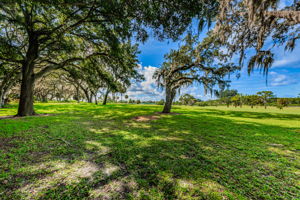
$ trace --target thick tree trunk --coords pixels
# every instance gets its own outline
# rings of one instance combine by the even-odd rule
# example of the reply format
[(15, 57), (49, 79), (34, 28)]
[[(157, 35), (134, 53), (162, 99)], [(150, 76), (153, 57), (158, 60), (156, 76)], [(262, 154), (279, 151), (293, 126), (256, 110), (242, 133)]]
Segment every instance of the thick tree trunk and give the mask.
[(35, 114), (33, 106), (33, 99), (34, 79), (33, 70), (26, 70), (26, 68), (22, 70), (22, 78), (21, 89), (20, 100), (19, 105), (18, 112), (17, 116), (28, 116), (33, 115)]
[(108, 88), (107, 90), (104, 97), (103, 104), (101, 105), (106, 105), (107, 103), (108, 93), (109, 95), (110, 90)]
[(167, 87), (166, 90), (166, 99), (162, 113), (170, 113), (172, 105), (172, 103), (176, 93), (173, 89), (173, 92), (172, 89)]
[(17, 116), (28, 116), (33, 115), (35, 114), (33, 106), (33, 94), (35, 78), (34, 74), (34, 70), (35, 60), (38, 56), (39, 51), (38, 36), (33, 34), (29, 36), (29, 45), (26, 54), (26, 58), (22, 66), (22, 76), (21, 89), (19, 106)]

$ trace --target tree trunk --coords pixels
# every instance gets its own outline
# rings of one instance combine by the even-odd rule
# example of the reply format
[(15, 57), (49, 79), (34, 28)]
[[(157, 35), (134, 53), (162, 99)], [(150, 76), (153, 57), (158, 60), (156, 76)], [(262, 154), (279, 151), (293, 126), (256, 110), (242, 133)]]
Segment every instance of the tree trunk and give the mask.
[(89, 98), (88, 102), (91, 103), (93, 102), (93, 94), (91, 92)]
[(48, 101), (47, 96), (48, 95), (42, 95), (41, 98), (42, 96), (41, 101), (45, 103), (46, 102)]
[(6, 97), (6, 96), (10, 90), (19, 79), (21, 75), (19, 72), (18, 74), (14, 75), (7, 75), (7, 78), (9, 77), (9, 80), (7, 79), (4, 79), (1, 84), (0, 87), (0, 108), (4, 106), (7, 102), (5, 101)]
[(94, 95), (95, 103), (97, 105), (98, 105), (97, 96), (97, 94)]
[(33, 34), (29, 36), (29, 45), (26, 54), (26, 58), (23, 63), (22, 66), (22, 76), (21, 89), (20, 98), (17, 116), (28, 116), (33, 115), (35, 114), (33, 106), (33, 94), (35, 78), (34, 74), (34, 70), (35, 60), (38, 56), (39, 51), (38, 36)]
[(82, 88), (82, 90), (83, 90), (85, 95), (88, 102), (89, 103), (91, 103), (91, 99), (89, 93), (87, 89)]
[(77, 103), (80, 103), (80, 98), (79, 91), (79, 87), (76, 87), (76, 93), (77, 99)]
[(33, 106), (33, 96), (34, 78), (33, 69), (31, 70), (26, 70), (26, 67), (23, 67), (22, 72), (21, 92), (20, 96), (20, 100), (19, 105), (18, 112), (17, 116), (28, 116), (33, 115), (35, 114)]
[(0, 88), (0, 107), (1, 109), (4, 105), (4, 93)]
[(172, 105), (172, 103), (176, 93), (173, 89), (173, 92), (172, 89), (168, 87), (166, 89), (166, 99), (162, 113), (170, 113)]
[(106, 105), (107, 103), (108, 93), (109, 95), (110, 90), (108, 88), (107, 90), (104, 97), (103, 104), (101, 105)]

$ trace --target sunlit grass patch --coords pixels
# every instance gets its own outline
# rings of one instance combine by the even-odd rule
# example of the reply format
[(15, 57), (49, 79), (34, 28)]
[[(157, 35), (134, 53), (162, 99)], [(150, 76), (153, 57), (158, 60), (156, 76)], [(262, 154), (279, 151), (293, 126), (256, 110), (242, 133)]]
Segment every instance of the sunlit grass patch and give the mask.
[[(73, 103), (67, 104), (48, 103), (35, 105), (37, 113), (50, 113), (50, 116), (0, 120), (0, 199), (133, 199), (210, 199), (295, 199), (300, 196), (300, 170), (300, 135), (297, 130), (300, 130), (300, 108), (279, 110), (275, 108), (264, 109), (213, 107), (204, 107), (174, 106), (174, 111), (181, 115), (160, 115), (156, 120), (137, 121), (131, 120), (138, 116), (153, 116), (163, 108), (155, 105), (132, 105), (120, 104), (103, 106), (84, 103)], [(16, 104), (0, 111), (0, 115), (9, 115), (16, 112)]]
[(32, 183), (28, 184), (23, 187), (22, 186), (19, 190), (23, 195), (24, 193), (24, 197), (30, 199), (34, 198), (38, 198), (41, 194), (52, 187), (53, 187), (62, 183), (69, 184), (75, 184), (79, 182), (81, 178), (92, 178), (92, 176), (95, 172), (99, 171), (99, 167), (95, 164), (88, 161), (75, 161), (77, 162), (71, 164), (63, 163), (57, 163), (54, 167), (53, 173), (47, 176)]

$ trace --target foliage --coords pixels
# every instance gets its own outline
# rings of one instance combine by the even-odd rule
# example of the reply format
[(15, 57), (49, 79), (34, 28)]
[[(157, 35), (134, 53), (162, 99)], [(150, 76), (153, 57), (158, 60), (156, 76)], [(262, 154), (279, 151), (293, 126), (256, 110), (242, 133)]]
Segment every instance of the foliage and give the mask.
[(220, 92), (220, 93), (216, 96), (220, 98), (220, 101), (224, 103), (228, 106), (230, 105), (232, 101), (231, 102), (232, 97), (236, 96), (237, 94), (238, 96), (238, 91), (236, 90), (232, 90), (226, 89), (228, 90), (224, 90)]
[(137, 56), (137, 45), (126, 44), (122, 44), (122, 51), (118, 53), (119, 59), (111, 58), (113, 59), (107, 58), (103, 59), (99, 58), (88, 59), (84, 61), (70, 67), (71, 66), (63, 69), (68, 72), (68, 77), (65, 78), (76, 87), (83, 91), (87, 99), (90, 103), (92, 101), (92, 97), (96, 97), (99, 91), (105, 91), (105, 99), (109, 93), (125, 93), (127, 89), (131, 84), (131, 81), (135, 80), (136, 82), (143, 80), (143, 76), (138, 73)]
[(183, 105), (190, 105), (190, 106), (195, 104), (197, 101), (197, 99), (193, 96), (189, 94), (185, 94), (183, 95), (179, 98), (179, 102)]
[(12, 88), (19, 82), (20, 74), (20, 66), (18, 65), (12, 65), (11, 63), (3, 62), (2, 63), (0, 59), (0, 108), (1, 108), (5, 105), (8, 100), (8, 96)]
[[(300, 29), (300, 1), (269, 0), (221, 0), (215, 29), (214, 30), (214, 38), (223, 43), (228, 53), (232, 56), (238, 54), (240, 55), (240, 64), (243, 64), (248, 49), (255, 49), (255, 55), (253, 55), (247, 65), (249, 74), (253, 71), (256, 66), (266, 74), (267, 74), (274, 61), (274, 55), (273, 51), (278, 47), (284, 45), (286, 50), (292, 51), (295, 47), (297, 41), (300, 37), (299, 33)], [(268, 45), (265, 45), (267, 39), (270, 39)]]
[(80, 2), (67, 0), (57, 1), (24, 1), (11, 0), (0, 2), (0, 11), (1, 15), (0, 20), (0, 64), (19, 66), (22, 68), (22, 78), (20, 94), (20, 101), (18, 115), (21, 116), (32, 115), (35, 113), (33, 107), (33, 88), (35, 81), (51, 71), (72, 66), (84, 61), (89, 62), (94, 59), (112, 59), (116, 61), (122, 57), (122, 52), (126, 43), (131, 44), (132, 37), (137, 41), (145, 41), (148, 35), (147, 30), (151, 29), (159, 39), (168, 38), (177, 39), (186, 29), (194, 17), (198, 17), (201, 23), (209, 22), (216, 14), (218, 4), (217, 1), (183, 1), (173, 0), (166, 3), (159, 1), (140, 1), (136, 0), (128, 2), (115, 0), (113, 1), (100, 1), (88, 0)]
[(287, 98), (278, 98), (277, 101), (277, 106), (280, 110), (281, 109), (284, 107), (288, 106), (289, 102)]
[(75, 98), (77, 100), (83, 99), (83, 94), (76, 90), (76, 87), (75, 87), (65, 79), (66, 75), (63, 71), (55, 71), (57, 72), (53, 72), (48, 75), (41, 78), (41, 79), (36, 82), (34, 90), (34, 94), (35, 100), (39, 101), (46, 102), (49, 100), (52, 101), (56, 100), (57, 101), (68, 101)]
[(156, 102), (157, 105), (164, 105), (165, 104), (165, 100), (164, 99), (160, 99), (162, 100)]
[(252, 106), (259, 105), (260, 103), (260, 97), (257, 95), (246, 95), (245, 98), (245, 103), (246, 105), (250, 105), (252, 109), (254, 107)]
[(265, 109), (270, 101), (270, 99), (274, 97), (274, 95), (272, 91), (260, 91), (262, 92), (257, 92), (257, 94), (260, 100), (261, 104), (263, 104), (265, 107)]
[(209, 38), (204, 39), (202, 42), (199, 42), (197, 37), (188, 34), (184, 40), (185, 43), (176, 50), (171, 50), (171, 52), (165, 56), (166, 61), (163, 63), (162, 67), (155, 72), (154, 77), (157, 81), (158, 86), (166, 89), (166, 103), (163, 112), (170, 112), (172, 102), (177, 92), (179, 92), (182, 87), (186, 87), (196, 82), (203, 85), (205, 93), (209, 92), (213, 94), (214, 88), (217, 84), (222, 91), (229, 84), (230, 80), (225, 80), (225, 76), (235, 72), (240, 69), (239, 67), (227, 61), (226, 56), (219, 48), (218, 44), (213, 41)]
[(243, 102), (243, 96), (239, 94), (237, 95), (236, 95), (232, 97), (231, 97), (230, 101), (232, 102), (235, 107), (240, 106), (242, 106)]

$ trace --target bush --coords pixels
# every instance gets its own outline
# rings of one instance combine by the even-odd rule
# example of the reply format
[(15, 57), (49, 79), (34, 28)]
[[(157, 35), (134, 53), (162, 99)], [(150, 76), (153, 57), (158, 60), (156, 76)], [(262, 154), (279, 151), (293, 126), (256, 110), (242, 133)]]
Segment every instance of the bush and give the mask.
[(289, 100), (286, 98), (278, 98), (277, 101), (277, 106), (279, 109), (283, 109), (282, 108), (287, 106), (289, 104)]
[(162, 98), (161, 100), (156, 102), (157, 105), (164, 105), (165, 102)]
[(205, 106), (209, 106), (207, 102), (196, 102), (195, 105), (198, 106), (203, 106), (201, 107)]

